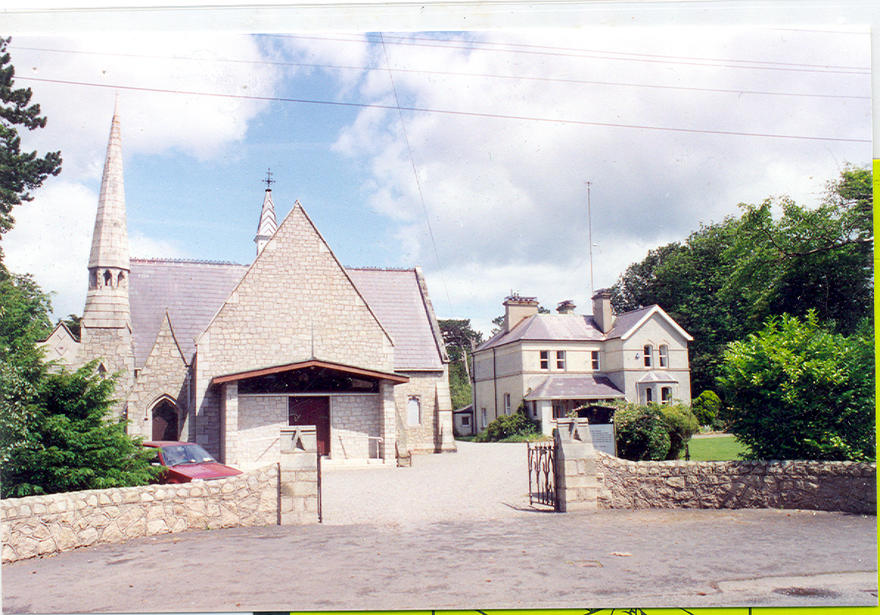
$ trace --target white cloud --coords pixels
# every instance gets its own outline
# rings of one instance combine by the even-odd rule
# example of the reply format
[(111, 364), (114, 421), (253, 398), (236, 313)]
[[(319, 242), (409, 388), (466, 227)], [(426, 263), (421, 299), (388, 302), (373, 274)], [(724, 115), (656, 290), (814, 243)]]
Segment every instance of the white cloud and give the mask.
[[(66, 178), (99, 177), (115, 96), (118, 92), (126, 156), (178, 150), (204, 160), (224, 154), (228, 145), (244, 138), (249, 122), (269, 105), (266, 101), (210, 96), (192, 96), (176, 92), (222, 93), (247, 96), (271, 96), (280, 77), (277, 67), (258, 63), (265, 58), (253, 37), (232, 34), (112, 32), (79, 36), (46, 38), (16, 35), (10, 47), (16, 67), (17, 85), (30, 87), (49, 121), (45, 129), (23, 135), (24, 146), (44, 150), (61, 149), (64, 159), (64, 171)], [(27, 77), (93, 84), (86, 86), (28, 80)]]
[[(454, 48), (416, 38), (399, 41), (386, 36), (390, 64), (395, 70), (394, 83), (401, 106), (571, 121), (567, 123), (416, 112), (402, 113), (412, 159), (396, 112), (366, 108), (339, 136), (335, 149), (369, 167), (369, 204), (396, 226), (408, 260), (421, 263), (430, 279), (446, 278), (453, 312), (465, 305), (484, 323), (512, 287), (547, 302), (588, 295), (587, 276), (571, 272), (587, 270), (586, 180), (592, 180), (593, 234), (597, 243), (597, 286), (610, 285), (629, 263), (641, 260), (649, 248), (685, 237), (699, 226), (738, 212), (737, 205), (785, 193), (803, 203), (813, 203), (846, 161), (865, 165), (870, 160), (870, 143), (710, 134), (716, 132), (870, 139), (870, 100), (807, 96), (803, 94), (869, 96), (870, 76), (845, 67), (869, 67), (870, 51), (868, 35), (843, 37), (767, 30), (636, 28), (471, 33), (458, 38), (481, 42)], [(393, 95), (388, 77), (376, 71), (365, 78), (360, 93), (365, 100), (385, 104)], [(442, 265), (437, 265), (422, 206), (423, 198)], [(769, 91), (800, 95), (774, 96), (752, 93)], [(446, 302), (441, 295), (434, 299), (440, 312)], [(617, 126), (580, 125), (576, 122), (595, 122)], [(678, 128), (685, 131), (652, 130), (648, 127)], [(487, 75), (519, 75), (513, 80)]]
[[(82, 312), (86, 292), (88, 252), (98, 197), (94, 189), (101, 174), (115, 95), (118, 91), (124, 153), (127, 161), (138, 154), (181, 152), (201, 160), (237, 154), (230, 146), (244, 140), (250, 122), (269, 105), (266, 101), (177, 94), (173, 91), (271, 96), (280, 79), (280, 69), (260, 62), (267, 58), (253, 37), (232, 34), (115, 32), (66, 37), (15, 37), (10, 47), (16, 69), (16, 86), (32, 88), (34, 100), (49, 119), (46, 128), (22, 134), (22, 149), (43, 151), (62, 150), (62, 174), (34, 193), (34, 201), (15, 208), (16, 226), (3, 238), (6, 263), (14, 272), (32, 272), (45, 291), (52, 291), (55, 316)], [(131, 253), (136, 256), (190, 257), (178, 242), (133, 233), (130, 237)], [(78, 86), (30, 80), (26, 77), (90, 83), (94, 86)], [(168, 92), (129, 90), (125, 87), (160, 89)]]
[(5, 263), (10, 270), (17, 273), (32, 273), (45, 292), (54, 291), (53, 306), (55, 315), (59, 317), (82, 312), (87, 286), (87, 262), (98, 194), (82, 185), (51, 178), (38, 193), (34, 201), (17, 207), (13, 211), (16, 221), (14, 228), (8, 232), (3, 241)]

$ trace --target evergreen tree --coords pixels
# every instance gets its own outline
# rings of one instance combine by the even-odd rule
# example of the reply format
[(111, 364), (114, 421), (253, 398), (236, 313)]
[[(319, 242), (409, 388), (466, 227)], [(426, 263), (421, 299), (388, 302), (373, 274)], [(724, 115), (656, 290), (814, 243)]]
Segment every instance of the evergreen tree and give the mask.
[(14, 221), (11, 212), (13, 207), (32, 199), (30, 191), (39, 187), (49, 175), (58, 175), (61, 169), (61, 152), (50, 152), (39, 158), (36, 151), (21, 152), (21, 138), (18, 133), (18, 125), (30, 131), (45, 127), (47, 119), (42, 115), (39, 104), (31, 104), (31, 88), (14, 88), (15, 70), (6, 47), (11, 39), (0, 37), (0, 236), (12, 228)]

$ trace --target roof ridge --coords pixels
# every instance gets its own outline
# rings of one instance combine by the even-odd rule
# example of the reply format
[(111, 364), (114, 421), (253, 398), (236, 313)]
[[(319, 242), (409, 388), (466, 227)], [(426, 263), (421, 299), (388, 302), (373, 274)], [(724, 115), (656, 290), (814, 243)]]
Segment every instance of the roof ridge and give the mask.
[(411, 272), (415, 270), (415, 267), (391, 267), (369, 266), (344, 266), (344, 269), (349, 270), (372, 271), (386, 271), (407, 272)]
[(203, 259), (185, 258), (137, 258), (133, 257), (129, 260), (136, 262), (153, 263), (169, 263), (192, 264), (203, 264), (226, 265), (249, 266), (245, 264), (232, 261)]

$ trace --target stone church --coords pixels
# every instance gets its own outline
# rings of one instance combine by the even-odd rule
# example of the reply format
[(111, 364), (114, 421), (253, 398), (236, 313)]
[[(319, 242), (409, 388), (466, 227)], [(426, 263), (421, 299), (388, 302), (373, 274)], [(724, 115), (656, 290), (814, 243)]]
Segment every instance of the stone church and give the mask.
[(221, 461), (245, 469), (279, 461), (281, 428), (291, 425), (316, 425), (319, 451), (331, 460), (360, 462), (373, 459), (391, 463), (410, 453), (454, 451), (447, 357), (421, 269), (344, 268), (298, 201), (281, 224), (277, 224), (270, 183), (264, 194), (256, 238), (256, 257), (251, 264), (173, 259), (136, 259), (129, 256), (119, 117), (114, 111), (88, 265), (88, 289), (79, 340), (61, 323), (43, 343), (47, 359), (75, 368), (97, 358), (101, 372), (118, 375), (119, 414), (128, 419), (128, 432), (156, 440), (185, 440), (200, 443)]

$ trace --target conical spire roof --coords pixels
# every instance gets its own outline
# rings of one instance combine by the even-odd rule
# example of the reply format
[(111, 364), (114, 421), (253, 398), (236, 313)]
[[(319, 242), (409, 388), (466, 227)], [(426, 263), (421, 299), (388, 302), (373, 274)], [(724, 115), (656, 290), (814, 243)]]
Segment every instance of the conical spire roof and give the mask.
[(270, 188), (266, 188), (264, 199), (262, 206), (257, 232), (254, 240), (257, 245), (257, 253), (259, 253), (271, 237), (273, 236), (277, 229), (277, 223), (274, 203), (272, 197), (272, 192)]
[(127, 234), (120, 124), (117, 105), (114, 109), (104, 167), (88, 268), (116, 268), (129, 270), (129, 247)]

